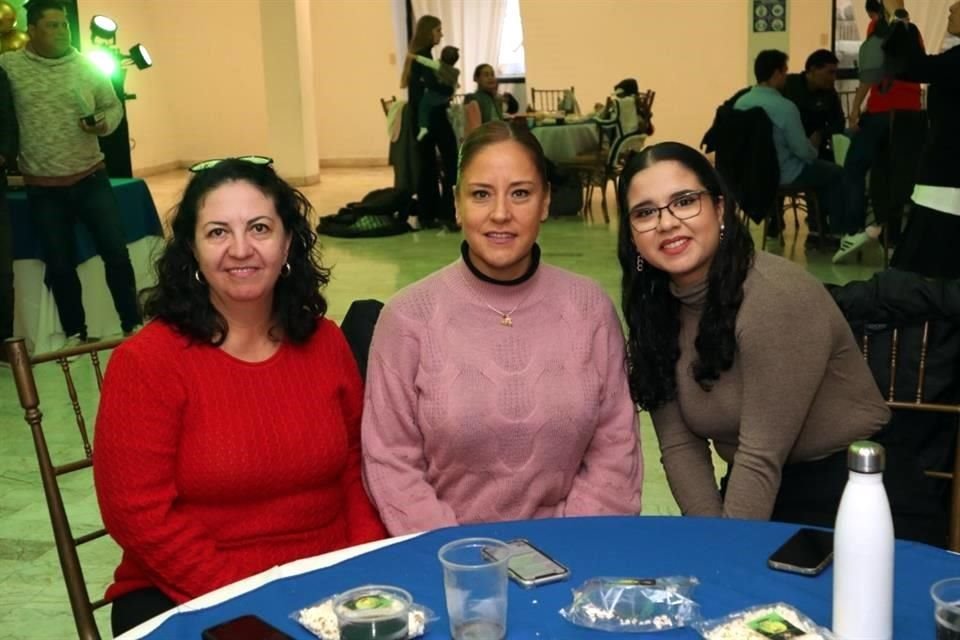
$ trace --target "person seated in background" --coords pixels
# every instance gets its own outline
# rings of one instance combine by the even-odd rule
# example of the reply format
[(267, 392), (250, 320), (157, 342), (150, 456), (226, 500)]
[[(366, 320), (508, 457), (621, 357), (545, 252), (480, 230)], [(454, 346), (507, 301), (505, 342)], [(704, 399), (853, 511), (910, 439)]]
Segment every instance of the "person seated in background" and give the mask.
[(838, 59), (834, 53), (824, 48), (812, 53), (806, 60), (804, 73), (787, 74), (783, 95), (798, 107), (805, 132), (808, 138), (819, 131), (820, 144), (817, 152), (820, 159), (830, 162), (835, 160), (832, 145), (832, 136), (843, 132), (845, 125), (845, 118), (839, 95), (835, 88), (837, 73)]
[[(771, 120), (773, 131), (773, 140), (778, 160), (781, 186), (812, 188), (815, 192), (824, 217), (828, 222), (843, 216), (845, 194), (842, 168), (835, 164), (817, 158), (823, 137), (819, 130), (807, 137), (798, 107), (782, 95), (788, 74), (788, 57), (786, 53), (776, 50), (760, 51), (755, 61), (754, 68), (757, 84), (735, 101), (735, 110), (746, 110), (756, 107), (762, 108)], [(779, 213), (768, 227), (768, 236), (778, 237), (783, 223)], [(811, 233), (825, 233), (827, 229), (816, 229), (812, 225), (814, 218), (808, 215), (807, 221)]]
[(459, 70), (453, 66), (459, 61), (459, 48), (451, 46), (445, 46), (441, 51), (440, 61), (428, 57), (410, 54), (416, 63), (434, 70), (436, 82), (427, 87), (418, 107), (418, 129), (417, 141), (423, 140), (429, 132), (430, 113), (436, 108), (448, 105), (455, 91), (459, 86)]
[(457, 186), (457, 216), (465, 234), (460, 260), (397, 293), (382, 310), (370, 349), (362, 433), (365, 482), (391, 535), (469, 523), (565, 516), (640, 513), (642, 470), (635, 411), (625, 378), (623, 333), (614, 306), (598, 283), (541, 262), (536, 237), (548, 214), (550, 195), (543, 149), (528, 130), (490, 121), (469, 134), (462, 145)]
[[(882, 230), (877, 223), (867, 225), (866, 177), (874, 163), (887, 147), (890, 139), (892, 113), (899, 111), (918, 112), (922, 110), (921, 83), (886, 79), (878, 82), (861, 81), (855, 93), (848, 118), (851, 140), (844, 163), (846, 198), (845, 217), (837, 222), (836, 231), (841, 234), (841, 244), (832, 261), (838, 263), (860, 250), (866, 243), (879, 240)], [(865, 9), (872, 19), (867, 28), (867, 39), (885, 37), (890, 27), (880, 0), (867, 0)], [(923, 50), (923, 40), (919, 30), (914, 30), (913, 35)], [(866, 96), (866, 111), (862, 112), (862, 103)], [(874, 202), (874, 210), (881, 203)], [(861, 48), (869, 46), (866, 40)]]
[[(800, 266), (768, 253), (755, 253), (751, 236), (737, 215), (738, 206), (707, 159), (693, 148), (672, 141), (650, 146), (627, 162), (619, 184), (620, 224), (618, 254), (623, 273), (623, 312), (628, 328), (628, 369), (633, 401), (652, 414), (666, 476), (683, 515), (772, 520), (832, 526), (847, 476), (845, 450), (851, 442), (872, 436), (887, 423), (890, 414), (842, 314), (824, 286)], [(729, 467), (718, 489), (710, 444)]]
[(330, 275), (318, 262), (307, 200), (268, 167), (232, 158), (193, 175), (172, 221), (172, 235), (157, 262), (158, 285), (146, 292), (144, 309), (151, 322), (113, 352), (106, 372), (95, 430), (94, 482), (105, 527), (124, 552), (106, 597), (113, 600), (112, 625), (116, 635), (182, 602), (280, 564), (384, 537), (385, 531), (363, 488), (360, 463), (360, 426), (362, 383), (352, 354), (339, 328), (323, 316), (328, 306), (320, 292)]
[(474, 71), (473, 78), (476, 84), (476, 90), (472, 93), (466, 95), (464, 101), (466, 122), (464, 133), (467, 135), (482, 124), (493, 121), (504, 120), (503, 97), (498, 94), (498, 80), (494, 69), (490, 64), (484, 63), (477, 66)]

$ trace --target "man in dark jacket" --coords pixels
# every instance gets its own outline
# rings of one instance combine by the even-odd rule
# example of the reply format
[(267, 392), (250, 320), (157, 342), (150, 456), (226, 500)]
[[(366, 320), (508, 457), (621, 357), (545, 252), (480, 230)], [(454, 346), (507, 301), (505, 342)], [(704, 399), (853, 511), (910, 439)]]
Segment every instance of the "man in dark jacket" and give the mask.
[(818, 150), (821, 159), (833, 162), (834, 158), (831, 141), (832, 135), (842, 133), (845, 126), (845, 118), (840, 99), (835, 87), (837, 72), (838, 60), (834, 53), (824, 48), (814, 52), (807, 58), (804, 73), (788, 74), (782, 94), (795, 104), (800, 112), (802, 124), (808, 137), (819, 131), (821, 143)]
[(14, 302), (13, 279), (13, 253), (10, 215), (6, 200), (7, 179), (6, 174), (7, 168), (14, 163), (18, 152), (18, 129), (13, 104), (12, 94), (6, 73), (0, 68), (0, 341), (13, 336), (13, 306)]

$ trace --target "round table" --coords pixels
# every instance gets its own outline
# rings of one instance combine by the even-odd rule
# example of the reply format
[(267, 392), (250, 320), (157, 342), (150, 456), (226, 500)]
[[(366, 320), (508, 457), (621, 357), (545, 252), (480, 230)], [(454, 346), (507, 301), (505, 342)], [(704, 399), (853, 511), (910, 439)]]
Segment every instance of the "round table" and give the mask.
[(572, 160), (578, 155), (597, 150), (599, 143), (598, 132), (596, 123), (589, 121), (581, 123), (561, 124), (539, 124), (531, 129), (532, 134), (538, 139), (547, 157), (554, 162), (562, 162)]
[[(460, 526), (294, 562), (207, 595), (138, 627), (119, 638), (199, 638), (202, 630), (241, 615), (254, 614), (294, 637), (308, 640), (313, 636), (289, 617), (292, 612), (352, 587), (372, 583), (394, 584), (411, 591), (416, 601), (434, 610), (439, 617), (427, 630), (426, 639), (449, 638), (441, 569), (436, 553), (444, 543), (462, 537), (485, 536), (503, 539), (526, 538), (571, 569), (571, 580), (525, 591), (511, 582), (508, 598), (508, 639), (566, 640), (639, 637), (634, 634), (605, 633), (573, 626), (557, 613), (571, 602), (571, 589), (594, 576), (653, 577), (695, 575), (701, 582), (693, 596), (707, 619), (722, 616), (747, 607), (781, 601), (791, 604), (825, 627), (831, 624), (832, 569), (812, 578), (769, 570), (765, 559), (799, 527), (789, 524), (704, 518), (652, 517), (597, 517), (556, 519)], [(895, 638), (934, 638), (933, 608), (928, 589), (934, 581), (960, 575), (960, 555), (912, 542), (896, 542), (895, 607)], [(660, 632), (657, 639), (700, 637), (691, 629)]]

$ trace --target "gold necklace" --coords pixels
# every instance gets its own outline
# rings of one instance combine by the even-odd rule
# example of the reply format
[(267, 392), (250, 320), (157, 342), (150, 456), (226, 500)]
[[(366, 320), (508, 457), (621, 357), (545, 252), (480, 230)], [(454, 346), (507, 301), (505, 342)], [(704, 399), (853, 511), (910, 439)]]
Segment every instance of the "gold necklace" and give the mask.
[(462, 272), (458, 271), (461, 279), (465, 285), (470, 291), (473, 296), (481, 303), (500, 316), (500, 324), (505, 327), (512, 328), (513, 324), (512, 315), (528, 298), (532, 291), (525, 296), (508, 312), (504, 312), (488, 303), (481, 297), (464, 277)]

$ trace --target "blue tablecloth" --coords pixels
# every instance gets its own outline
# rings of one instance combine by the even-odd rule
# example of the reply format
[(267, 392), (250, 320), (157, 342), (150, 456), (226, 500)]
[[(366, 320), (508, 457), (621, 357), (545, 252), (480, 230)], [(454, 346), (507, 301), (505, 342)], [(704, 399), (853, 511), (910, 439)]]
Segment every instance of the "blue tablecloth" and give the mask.
[[(772, 571), (765, 566), (767, 557), (799, 527), (793, 525), (748, 521), (670, 517), (611, 517), (562, 519), (478, 525), (439, 530), (326, 568), (274, 582), (209, 609), (175, 614), (152, 633), (148, 638), (198, 639), (204, 629), (241, 615), (254, 613), (295, 638), (308, 639), (314, 637), (289, 617), (290, 613), (347, 588), (372, 583), (394, 584), (410, 591), (416, 600), (441, 615), (427, 631), (426, 639), (449, 638), (441, 570), (436, 554), (439, 547), (450, 540), (476, 535), (507, 539), (525, 537), (571, 569), (571, 580), (527, 591), (510, 584), (508, 611), (508, 639), (569, 640), (639, 637), (584, 629), (568, 623), (556, 613), (571, 601), (571, 588), (593, 576), (646, 576), (695, 575), (702, 581), (694, 595), (706, 617), (721, 616), (752, 605), (786, 601), (827, 627), (831, 624), (832, 569), (812, 578)], [(960, 576), (960, 556), (917, 543), (898, 542), (896, 548), (895, 639), (934, 638), (933, 609), (928, 590), (933, 582), (946, 577)], [(700, 637), (690, 629), (659, 632), (657, 640)]]
[[(120, 209), (128, 244), (147, 236), (162, 236), (162, 229), (156, 208), (146, 183), (141, 179), (110, 179)], [(6, 196), (10, 209), (14, 248), (14, 260), (29, 259), (44, 259), (39, 243), (29, 219), (26, 192), (22, 190), (10, 190)], [(77, 224), (75, 228), (78, 265), (97, 254), (92, 240), (84, 225)]]

